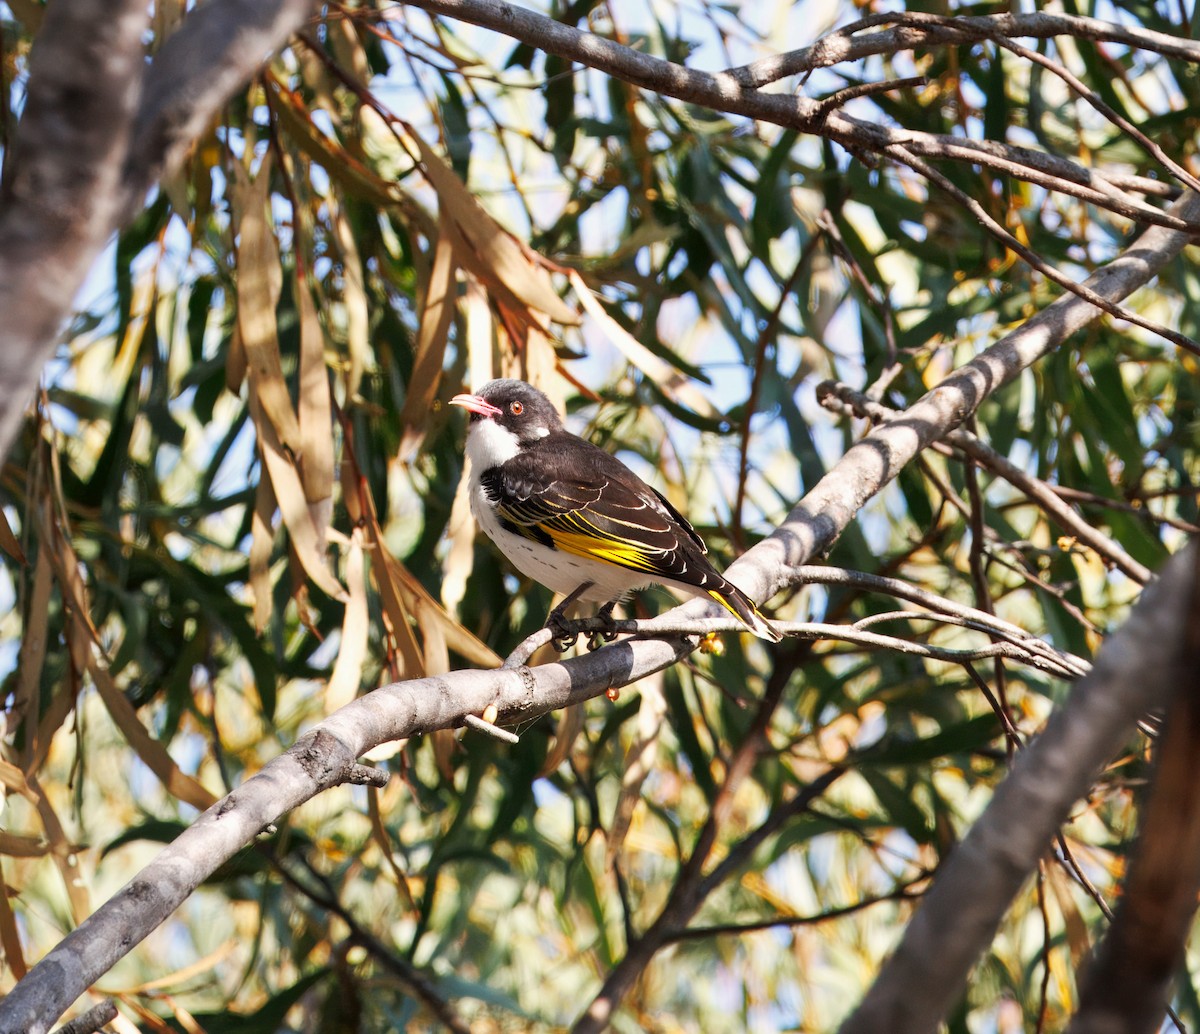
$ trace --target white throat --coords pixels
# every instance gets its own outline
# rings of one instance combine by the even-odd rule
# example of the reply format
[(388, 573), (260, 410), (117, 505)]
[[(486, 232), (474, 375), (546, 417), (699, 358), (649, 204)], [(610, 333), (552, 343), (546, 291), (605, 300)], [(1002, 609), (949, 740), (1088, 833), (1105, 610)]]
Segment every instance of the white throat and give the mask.
[(469, 429), (466, 446), (466, 454), (476, 472), (481, 473), (513, 458), (519, 452), (519, 444), (515, 435), (492, 419), (481, 419), (472, 423)]

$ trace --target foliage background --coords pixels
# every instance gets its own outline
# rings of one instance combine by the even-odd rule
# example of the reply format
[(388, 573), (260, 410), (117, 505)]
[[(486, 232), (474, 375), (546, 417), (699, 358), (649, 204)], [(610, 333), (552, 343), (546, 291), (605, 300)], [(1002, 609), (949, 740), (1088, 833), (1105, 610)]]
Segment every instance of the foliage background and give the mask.
[[(735, 555), (773, 527), (863, 429), (818, 407), (813, 387), (831, 377), (901, 406), (1062, 292), (916, 174), (824, 140), (657, 96), (487, 32), (401, 5), (330, 5), (223, 112), (96, 270), (0, 484), (9, 528), (0, 585), (0, 653), (7, 710), (0, 930), (10, 984), (208, 803), (245, 779), (358, 689), (460, 666), (493, 664), (542, 623), (551, 595), (516, 579), (467, 522), (460, 486), (463, 424), (442, 402), (493, 375), (523, 375), (564, 404), (571, 428), (612, 449), (687, 510), (717, 556)], [(768, 650), (748, 637), (727, 636), (725, 655), (700, 655), (581, 713), (542, 716), (511, 747), (477, 735), (433, 734), (394, 750), (387, 789), (337, 788), (296, 811), (275, 836), (248, 849), (104, 979), (133, 1029), (435, 1029), (431, 1001), (447, 1002), (475, 1030), (555, 1030), (570, 1025), (663, 902), (708, 822), (732, 871), (644, 972), (613, 1024), (617, 1030), (832, 1030), (869, 984), (932, 874), (985, 804), (1020, 742), (1038, 729), (1065, 686), (1023, 666), (950, 664), (827, 642)], [(1196, 356), (1126, 323), (1103, 319), (984, 404), (976, 429), (996, 450), (1049, 485), (1138, 563), (1154, 570), (1196, 525)], [(998, 615), (1086, 658), (1124, 614), (1139, 584), (1053, 524), (1028, 497), (955, 453), (930, 451), (873, 500), (827, 558), (836, 567), (887, 574)], [(1172, 190), (1165, 168), (1043, 66), (987, 42), (897, 51), (782, 83), (817, 98), (856, 84), (920, 75), (924, 82), (846, 101), (866, 121), (1030, 147), (1138, 181), (1151, 200)], [(1059, 1030), (1077, 1004), (1076, 978), (1124, 865), (1147, 748), (1139, 742), (1105, 774), (1009, 914), (949, 1028)], [(714, 69), (793, 49), (874, 8), (831, 2), (792, 5), (573, 4), (550, 13), (646, 53)], [(1196, 67), (1143, 50), (1058, 37), (1030, 48), (1073, 73), (1185, 168), (1195, 168)], [(943, 162), (941, 172), (1040, 257), (1076, 278), (1120, 253), (1134, 227), (1111, 211), (968, 164)], [(1198, 282), (1190, 249), (1130, 306), (1194, 338)], [(3, 7), (5, 141), (21, 113), (28, 52), (42, 8), (26, 0)], [(773, 602), (782, 619), (877, 620), (903, 605), (878, 595), (813, 588)], [(1079, 11), (1186, 38), (1191, 14), (1172, 2)], [(858, 746), (876, 748), (812, 805), (771, 827), (794, 794)], [(945, 647), (979, 647), (986, 636), (897, 615), (885, 630)], [(762, 717), (769, 746), (725, 800), (727, 766)], [(179, 1), (156, 4), (152, 49), (187, 13)], [(1200, 1023), (1200, 1003), (1186, 981), (1175, 1005), (1184, 1022)], [(638, 615), (672, 605), (657, 591), (635, 602)], [(758, 708), (773, 682), (783, 687), (778, 708)], [(1013, 718), (1006, 739), (994, 703)]]

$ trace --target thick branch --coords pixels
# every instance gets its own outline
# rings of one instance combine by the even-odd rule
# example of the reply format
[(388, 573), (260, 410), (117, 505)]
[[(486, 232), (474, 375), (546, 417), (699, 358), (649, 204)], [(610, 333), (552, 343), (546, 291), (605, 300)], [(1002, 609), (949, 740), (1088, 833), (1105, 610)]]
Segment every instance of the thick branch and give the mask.
[[(1164, 213), (1123, 191), (1115, 177), (1108, 177), (1061, 157), (996, 141), (978, 141), (886, 125), (827, 110), (822, 103), (798, 95), (760, 92), (745, 69), (711, 73), (688, 68), (638, 51), (501, 0), (411, 0), (409, 5), (492, 29), (556, 55), (602, 71), (632, 85), (679, 100), (826, 137), (853, 151), (865, 150), (883, 154), (889, 147), (902, 147), (921, 157), (970, 162), (1076, 197), (1138, 222), (1200, 232), (1200, 220), (1181, 219), (1178, 213)], [(942, 44), (978, 38), (980, 29), (970, 35), (932, 27), (895, 31), (909, 36), (887, 34), (888, 52), (911, 47), (913, 38)], [(858, 42), (845, 39), (841, 29), (800, 54), (820, 51), (820, 66), (853, 59), (845, 45)], [(1184, 50), (1188, 60), (1200, 62), (1200, 44)], [(1096, 33), (1108, 23), (1077, 19), (1092, 24)]]
[[(729, 70), (728, 74), (747, 88), (758, 88), (789, 76), (881, 54), (891, 54), (904, 50), (961, 44), (1001, 36), (1012, 38), (1048, 38), (1066, 36), (1098, 42), (1112, 42), (1194, 63), (1200, 63), (1200, 42), (1134, 26), (1127, 26), (1087, 17), (1049, 13), (1007, 14), (955, 17), (951, 27), (941, 18), (916, 12), (897, 12), (872, 16), (837, 30), (810, 46)], [(902, 23), (896, 27), (860, 36), (854, 34), (877, 25)]]
[(1176, 669), (1172, 645), (1183, 636), (1196, 560), (1195, 546), (1170, 560), (1159, 581), (1146, 590), (1125, 624), (1103, 644), (1092, 672), (1073, 686), (1066, 705), (1052, 717), (1043, 734), (1021, 753), (983, 815), (944, 864), (896, 950), (859, 1007), (841, 1028), (842, 1034), (928, 1034), (959, 998), (972, 965), (989, 943), (1011, 901), (1046, 850), (1074, 803), (1083, 797), (1099, 772), (1127, 741), (1140, 716), (1167, 703)]
[(385, 686), (347, 705), (204, 814), (135, 878), (40, 961), (0, 1003), (0, 1033), (41, 1034), (83, 992), (182, 903), (206, 877), (282, 815), (326, 789), (349, 779), (356, 769), (355, 759), (374, 745), (460, 724), (463, 716), (496, 705), (502, 718), (513, 722), (598, 696), (610, 687), (625, 685), (680, 660), (691, 648), (682, 641), (621, 644), (593, 654), (531, 669), (470, 670)]
[(137, 113), (124, 170), (124, 216), (126, 220), (141, 207), (146, 193), (167, 169), (177, 166), (223, 105), (316, 10), (316, 0), (210, 0), (191, 11), (179, 29), (162, 44), (145, 73), (144, 100)]
[(14, 153), (0, 197), (0, 387), (0, 457), (16, 434), (79, 286), (114, 226), (121, 167), (139, 90), (147, 7), (145, 0), (74, 0), (49, 5), (31, 55), (27, 97), (13, 145)]
[[(1169, 1002), (1171, 983), (1182, 967), (1200, 890), (1200, 782), (1196, 763), (1200, 752), (1200, 576), (1193, 566), (1190, 598), (1178, 619), (1178, 642), (1172, 643), (1172, 629), (1158, 629), (1154, 648), (1173, 662), (1163, 689), (1173, 694), (1162, 732), (1150, 798), (1142, 819), (1136, 851), (1113, 924), (1093, 964), (1087, 969), (1079, 1011), (1069, 1029), (1071, 1034), (1150, 1034), (1158, 1030)], [(1200, 559), (1200, 551), (1191, 550), (1193, 563)]]
[(313, 0), (213, 0), (196, 8), (145, 68), (142, 41), (148, 22), (146, 0), (65, 0), (49, 5), (32, 51), (28, 97), (17, 131), (11, 175), (0, 198), (0, 416), (0, 457), (8, 451), (83, 279), (109, 237), (132, 219), (164, 170), (177, 163), (224, 103), (316, 8)]
[[(865, 502), (896, 475), (914, 456), (963, 422), (989, 396), (1097, 316), (1096, 308), (1073, 294), (1057, 300), (955, 372), (888, 424), (875, 428), (859, 442), (821, 479), (772, 535), (752, 549), (732, 570), (736, 581), (756, 599), (768, 598), (791, 581), (791, 569), (830, 548)], [(1143, 233), (1124, 254), (1086, 280), (1089, 289), (1110, 299), (1121, 299), (1150, 280), (1184, 249), (1188, 236), (1154, 226)], [(1188, 194), (1172, 205), (1173, 210), (1189, 219), (1200, 218), (1200, 196)], [(739, 565), (752, 557), (754, 575)]]

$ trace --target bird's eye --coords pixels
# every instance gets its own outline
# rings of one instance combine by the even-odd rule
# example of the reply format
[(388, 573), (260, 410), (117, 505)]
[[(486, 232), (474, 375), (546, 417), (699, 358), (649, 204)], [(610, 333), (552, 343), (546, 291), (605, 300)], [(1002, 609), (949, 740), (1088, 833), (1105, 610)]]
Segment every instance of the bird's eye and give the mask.
[(510, 403), (509, 409), (513, 416), (520, 416), (524, 409), (523, 403), (519, 401), (514, 401)]

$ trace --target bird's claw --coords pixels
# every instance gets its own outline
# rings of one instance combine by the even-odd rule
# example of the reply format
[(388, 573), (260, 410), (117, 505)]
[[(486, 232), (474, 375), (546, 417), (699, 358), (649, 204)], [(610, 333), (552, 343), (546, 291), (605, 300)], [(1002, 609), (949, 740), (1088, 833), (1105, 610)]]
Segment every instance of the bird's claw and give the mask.
[(588, 634), (588, 647), (589, 651), (594, 651), (598, 649), (603, 645), (611, 643), (617, 639), (619, 633), (615, 630), (598, 630)]
[(579, 637), (579, 633), (574, 631), (567, 631), (560, 634), (552, 635), (551, 643), (555, 650), (560, 653), (564, 653), (576, 644)]
[(578, 642), (579, 633), (574, 624), (562, 613), (560, 608), (557, 608), (550, 613), (546, 626), (551, 634), (551, 644), (557, 652), (563, 653)]
[(607, 623), (609, 627), (589, 633), (588, 651), (595, 651), (605, 644), (615, 641), (618, 635), (613, 618), (614, 603), (609, 603), (602, 607), (596, 615), (596, 620)]

